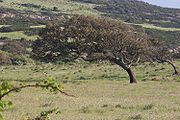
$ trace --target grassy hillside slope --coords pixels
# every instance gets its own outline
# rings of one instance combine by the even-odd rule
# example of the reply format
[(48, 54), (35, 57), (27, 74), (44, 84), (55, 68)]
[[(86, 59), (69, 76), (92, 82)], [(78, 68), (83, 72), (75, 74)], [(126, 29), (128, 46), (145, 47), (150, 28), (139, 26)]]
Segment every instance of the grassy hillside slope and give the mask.
[(105, 16), (111, 16), (115, 18), (119, 18), (129, 22), (138, 23), (147, 23), (154, 24), (159, 26), (168, 27), (173, 27), (180, 28), (180, 9), (177, 9), (165, 8), (149, 4), (141, 1), (133, 0), (74, 0), (77, 1), (88, 3), (91, 3), (99, 5), (95, 9), (99, 11), (104, 13)]
[[(146, 31), (149, 35), (153, 37), (157, 37), (165, 41), (168, 46), (180, 45), (180, 40), (179, 36), (180, 32), (180, 10), (176, 9), (164, 8), (133, 0), (12, 0), (5, 0), (2, 2), (0, 2), (0, 29), (2, 28), (2, 24), (6, 25), (11, 25), (15, 24), (17, 27), (28, 26), (41, 26), (47, 23), (47, 21), (58, 18), (58, 17), (66, 15), (78, 14), (91, 15), (99, 15), (97, 16), (103, 15), (108, 16), (125, 21), (130, 24), (137, 26), (141, 26), (146, 29)], [(0, 37), (6, 37), (13, 38), (14, 33), (0, 33)], [(20, 35), (17, 36), (20, 38), (24, 37), (30, 39), (35, 39), (37, 36), (30, 37), (22, 34), (23, 33), (16, 32)], [(17, 30), (20, 31), (25, 31), (23, 30)], [(15, 32), (17, 31), (12, 31)]]

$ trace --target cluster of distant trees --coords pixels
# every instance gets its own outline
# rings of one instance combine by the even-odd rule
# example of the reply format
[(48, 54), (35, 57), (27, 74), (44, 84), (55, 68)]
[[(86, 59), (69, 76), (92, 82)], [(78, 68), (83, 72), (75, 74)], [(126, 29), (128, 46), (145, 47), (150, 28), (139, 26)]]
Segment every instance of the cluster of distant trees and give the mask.
[(135, 74), (131, 68), (132, 65), (136, 65), (143, 62), (152, 62), (156, 61), (161, 62), (168, 62), (173, 66), (174, 70), (174, 74), (178, 74), (177, 70), (175, 66), (170, 60), (173, 60), (176, 53), (170, 52), (165, 46), (163, 42), (159, 40), (149, 37), (146, 33), (142, 32), (138, 32), (133, 28), (118, 21), (108, 18), (96, 17), (88, 16), (76, 15), (68, 19), (64, 19), (60, 21), (50, 22), (39, 34), (40, 38), (35, 41), (32, 46), (33, 57), (36, 59), (48, 62), (53, 62), (61, 60), (62, 61), (72, 61), (76, 59), (81, 58), (87, 61), (107, 60), (122, 67), (129, 75), (130, 79), (130, 83), (137, 83), (136, 79)]

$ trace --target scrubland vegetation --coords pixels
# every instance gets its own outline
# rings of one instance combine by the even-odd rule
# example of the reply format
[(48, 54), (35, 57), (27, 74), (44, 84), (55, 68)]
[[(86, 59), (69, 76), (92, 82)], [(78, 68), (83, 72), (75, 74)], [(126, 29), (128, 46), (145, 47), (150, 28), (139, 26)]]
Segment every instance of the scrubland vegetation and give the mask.
[(81, 120), (136, 120), (140, 119), (145, 120), (180, 120), (180, 104), (180, 75), (179, 71), (180, 61), (180, 53), (179, 18), (178, 9), (163, 8), (147, 4), (148, 3), (125, 0), (114, 0), (110, 1), (102, 0), (29, 0), (2, 0), (0, 3), (0, 97), (0, 120)]

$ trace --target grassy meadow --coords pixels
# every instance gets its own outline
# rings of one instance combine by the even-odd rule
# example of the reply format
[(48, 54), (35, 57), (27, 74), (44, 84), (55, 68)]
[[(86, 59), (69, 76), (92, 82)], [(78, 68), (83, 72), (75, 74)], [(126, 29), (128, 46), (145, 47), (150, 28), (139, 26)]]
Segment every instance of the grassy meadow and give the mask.
[[(173, 71), (171, 67), (167, 64), (158, 64), (150, 65), (147, 63), (133, 68), (136, 73), (138, 80), (138, 84), (129, 84), (129, 80), (125, 71), (124, 71), (116, 65), (105, 63), (100, 64), (92, 63), (85, 63), (82, 62), (78, 63), (71, 63), (65, 64), (61, 63), (57, 65), (50, 64), (30, 64), (22, 66), (1, 66), (0, 71), (0, 80), (8, 80), (11, 84), (16, 85), (21, 83), (28, 84), (32, 84), (47, 78), (47, 76), (52, 76), (59, 82), (63, 83), (65, 92), (77, 96), (75, 97), (70, 97), (60, 94), (54, 94), (35, 88), (22, 90), (21, 92), (12, 94), (5, 98), (11, 99), (14, 104), (14, 108), (3, 113), (6, 119), (7, 120), (22, 120), (26, 115), (31, 117), (36, 116), (42, 111), (58, 107), (60, 108), (61, 112), (60, 116), (51, 116), (53, 120), (124, 120), (135, 120), (139, 119), (146, 120), (176, 120), (180, 119), (180, 92), (179, 94), (180, 86), (180, 77), (171, 75)], [(180, 61), (176, 61), (176, 65), (180, 67)]]
[[(26, 36), (25, 31), (13, 31), (11, 32), (0, 32), (0, 39), (2, 37), (6, 37), (10, 39), (16, 39), (25, 38), (27, 40), (36, 40), (38, 36), (39, 35), (27, 35)], [(44, 28), (47, 26), (45, 25), (39, 25), (35, 26), (29, 26), (28, 29)], [(9, 27), (12, 25), (0, 25), (0, 28), (5, 27)]]
[(33, 40), (37, 39), (38, 36), (37, 35), (29, 36), (24, 34), (24, 31), (15, 31), (13, 32), (5, 32), (1, 33), (0, 31), (0, 37), (6, 37), (11, 39), (15, 39), (24, 38), (27, 40)]

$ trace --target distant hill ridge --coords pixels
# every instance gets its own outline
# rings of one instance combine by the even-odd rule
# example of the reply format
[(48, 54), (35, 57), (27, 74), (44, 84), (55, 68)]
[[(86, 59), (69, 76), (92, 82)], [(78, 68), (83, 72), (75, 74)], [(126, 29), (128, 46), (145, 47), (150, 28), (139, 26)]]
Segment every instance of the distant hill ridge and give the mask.
[(74, 0), (77, 1), (87, 3), (97, 4), (98, 6), (93, 9), (95, 9), (99, 11), (104, 13), (105, 16), (110, 16), (115, 18), (119, 18), (124, 20), (128, 22), (137, 23), (147, 23), (152, 24), (163, 27), (173, 27), (180, 28), (180, 9), (169, 8), (159, 7), (161, 6), (152, 5), (148, 3), (142, 1), (132, 0)]

